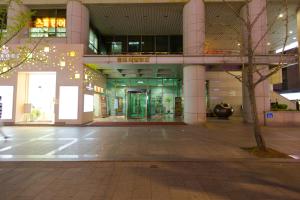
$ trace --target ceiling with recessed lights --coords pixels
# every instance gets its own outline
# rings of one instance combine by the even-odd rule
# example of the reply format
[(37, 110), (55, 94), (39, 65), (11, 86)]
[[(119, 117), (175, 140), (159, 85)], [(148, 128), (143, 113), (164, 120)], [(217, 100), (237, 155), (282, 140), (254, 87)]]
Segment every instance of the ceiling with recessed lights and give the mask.
[[(182, 15), (184, 3), (160, 3), (158, 4), (86, 4), (89, 9), (92, 23), (103, 35), (171, 35), (182, 34)], [(206, 1), (206, 50), (238, 50), (238, 43), (241, 43), (241, 24), (229, 6), (221, 2)], [(282, 45), (284, 38), (285, 27), (282, 19), (278, 19), (278, 15), (284, 12), (282, 4), (282, 1), (275, 1), (271, 0), (268, 5), (268, 23), (271, 24), (276, 21), (272, 27), (268, 36), (269, 47), (272, 51)], [(289, 0), (289, 33), (289, 43), (296, 39), (296, 10), (300, 5), (300, 1), (296, 0)], [(232, 7), (238, 12), (242, 6), (242, 2), (231, 2)]]
[[(170, 4), (102, 4), (87, 4), (89, 9), (92, 23), (103, 35), (171, 35), (182, 34), (182, 16), (184, 4), (180, 3), (175, 4)], [(206, 50), (226, 50), (238, 52), (242, 40), (241, 23), (229, 6), (221, 2), (205, 2), (206, 9)], [(178, 65), (106, 65), (104, 66), (98, 66), (102, 73), (111, 78), (158, 77), (180, 77), (182, 74), (182, 67)], [(283, 1), (269, 1), (267, 12), (268, 14), (268, 23), (273, 25), (268, 35), (268, 45), (270, 50), (274, 50), (282, 45), (285, 33), (284, 18), (277, 18), (282, 13), (284, 13), (283, 7), (280, 3)], [(296, 10), (300, 5), (300, 1), (289, 0), (289, 24), (288, 31), (289, 36), (288, 43), (295, 41), (296, 33)], [(230, 4), (238, 13), (243, 5), (241, 2), (231, 2)]]

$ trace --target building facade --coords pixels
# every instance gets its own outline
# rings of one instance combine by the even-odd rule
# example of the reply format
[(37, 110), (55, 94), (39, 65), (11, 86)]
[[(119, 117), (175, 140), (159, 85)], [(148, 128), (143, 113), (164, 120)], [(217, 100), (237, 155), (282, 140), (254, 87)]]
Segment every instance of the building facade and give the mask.
[[(3, 121), (9, 124), (18, 123), (84, 124), (102, 118), (113, 116), (127, 119), (182, 120), (188, 124), (205, 123), (207, 114), (211, 112), (216, 104), (224, 102), (233, 105), (236, 116), (243, 116), (247, 122), (250, 116), (248, 94), (239, 81), (233, 78), (232, 74), (236, 76), (243, 75), (242, 66), (248, 63), (240, 55), (243, 38), (241, 33), (234, 36), (233, 28), (243, 33), (242, 22), (235, 16), (235, 12), (243, 12), (243, 1), (230, 1), (234, 11), (223, 2), (195, 0), (185, 1), (117, 1), (89, 0), (50, 1), (39, 0), (35, 1), (26, 1), (22, 4), (13, 3), (7, 10), (7, 25), (13, 25), (18, 15), (23, 12), (33, 11), (32, 21), (17, 34), (6, 46), (7, 50), (2, 49), (2, 54), (12, 56), (14, 49), (25, 44), (39, 44), (35, 53), (47, 59), (42, 62), (26, 62), (11, 72), (0, 77), (0, 93), (5, 104)], [(259, 42), (255, 52), (261, 57), (258, 63), (260, 69), (267, 74), (270, 65), (276, 64), (277, 56), (268, 56), (282, 45), (278, 36), (284, 29), (279, 22), (275, 29), (281, 27), (278, 33), (265, 37), (270, 18), (279, 15), (272, 11), (274, 7), (258, 12), (262, 8), (266, 7), (266, 1), (254, 0), (249, 4), (249, 18), (256, 21), (252, 35), (254, 47)], [(270, 110), (271, 80), (265, 80), (256, 87), (256, 97), (260, 119), (263, 124), (264, 113)], [(289, 4), (289, 8), (293, 13), (291, 27), (293, 34), (287, 42), (292, 42), (294, 37), (299, 37), (300, 17), (297, 0)], [(278, 8), (279, 4), (275, 2), (273, 6)]]

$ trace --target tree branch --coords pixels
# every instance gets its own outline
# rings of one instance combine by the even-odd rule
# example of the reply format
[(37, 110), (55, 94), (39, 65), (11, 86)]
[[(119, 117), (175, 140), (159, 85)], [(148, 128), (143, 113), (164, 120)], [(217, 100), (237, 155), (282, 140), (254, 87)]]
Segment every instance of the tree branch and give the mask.
[(248, 23), (244, 20), (246, 19), (242, 19), (244, 18), (239, 15), (241, 14), (237, 12), (232, 6), (232, 5), (225, 0), (222, 0), (222, 2), (226, 4), (238, 18), (239, 19), (243, 22), (242, 23), (246, 25)]
[(278, 66), (273, 69), (276, 69), (266, 75), (263, 76), (255, 82), (254, 81), (254, 86), (255, 88), (258, 84), (267, 79), (273, 75), (281, 69), (283, 68), (284, 52), (284, 50), (286, 46), (288, 38), (288, 25), (289, 21), (288, 16), (288, 4), (287, 0), (283, 0), (285, 7), (286, 16), (285, 21), (285, 37), (284, 42), (283, 49), (281, 53), (279, 62)]
[(33, 47), (27, 55), (19, 62), (12, 67), (9, 66), (8, 70), (4, 71), (6, 72), (1, 72), (0, 75), (1, 76), (17, 68), (23, 64), (27, 61), (28, 61), (30, 57), (34, 52), (37, 48), (43, 39), (44, 38), (40, 38)]
[(226, 73), (232, 76), (238, 80), (238, 81), (242, 82), (243, 80), (241, 75), (236, 75), (234, 74), (229, 71), (225, 71)]

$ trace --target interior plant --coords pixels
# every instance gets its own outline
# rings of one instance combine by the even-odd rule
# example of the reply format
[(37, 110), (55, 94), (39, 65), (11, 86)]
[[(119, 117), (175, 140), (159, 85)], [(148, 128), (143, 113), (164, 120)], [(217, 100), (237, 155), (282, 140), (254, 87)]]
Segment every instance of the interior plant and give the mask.
[(169, 96), (167, 96), (165, 100), (165, 101), (167, 105), (167, 113), (170, 113), (170, 109), (172, 98)]
[(35, 121), (36, 120), (40, 117), (41, 113), (39, 109), (33, 108), (30, 114), (30, 117), (31, 121)]

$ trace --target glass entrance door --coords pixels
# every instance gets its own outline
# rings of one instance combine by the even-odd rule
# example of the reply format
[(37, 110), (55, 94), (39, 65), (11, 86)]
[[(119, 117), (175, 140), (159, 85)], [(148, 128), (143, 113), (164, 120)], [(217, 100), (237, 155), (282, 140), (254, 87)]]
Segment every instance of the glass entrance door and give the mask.
[(135, 91), (133, 92), (129, 91), (128, 94), (128, 118), (137, 118), (139, 119), (144, 118), (146, 117), (147, 101), (147, 97), (146, 93), (142, 92)]

